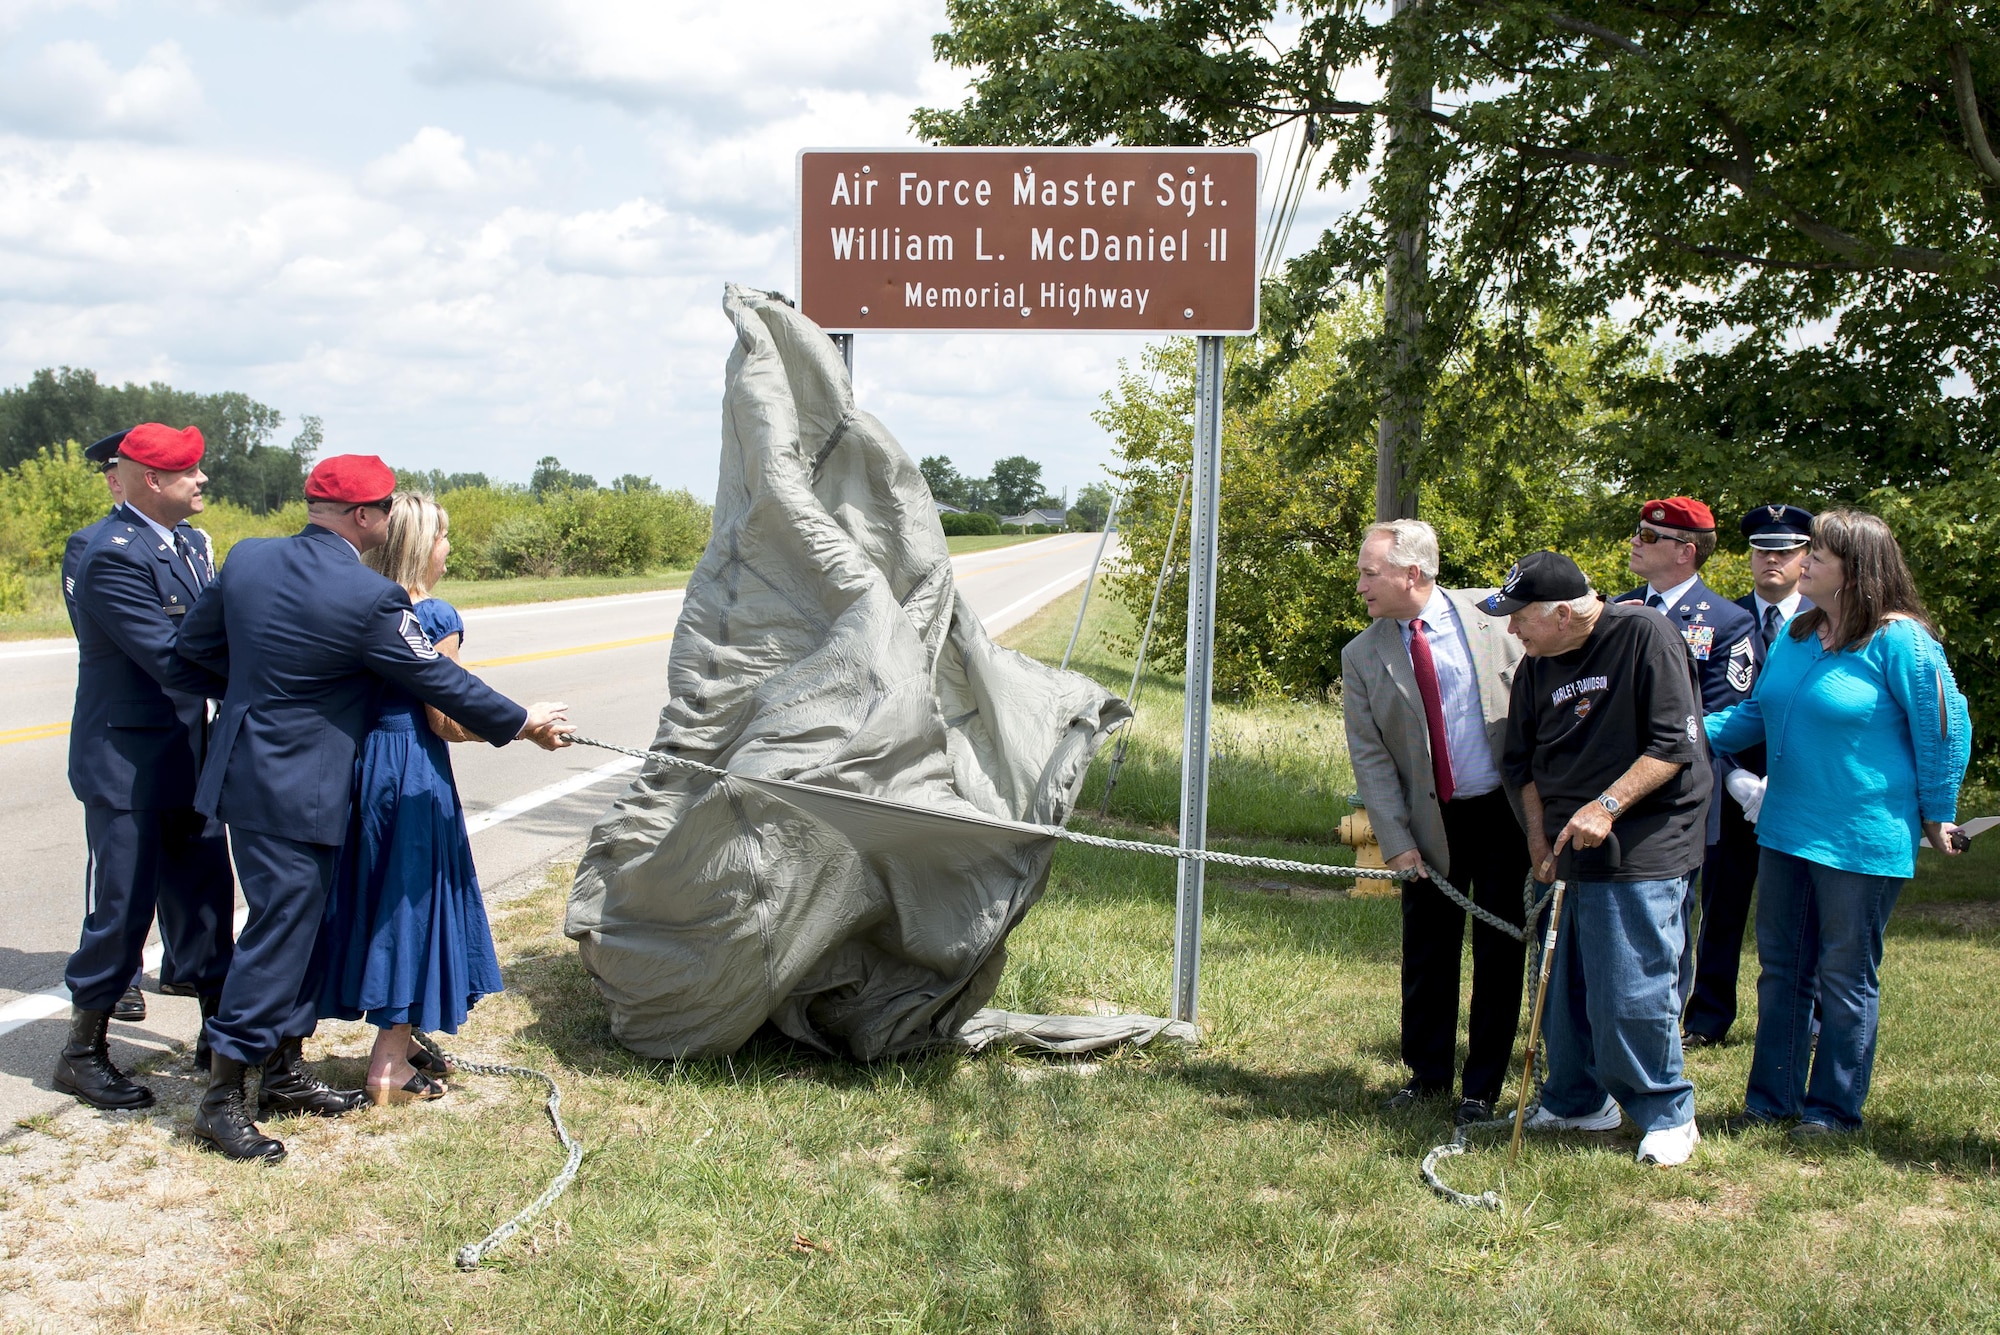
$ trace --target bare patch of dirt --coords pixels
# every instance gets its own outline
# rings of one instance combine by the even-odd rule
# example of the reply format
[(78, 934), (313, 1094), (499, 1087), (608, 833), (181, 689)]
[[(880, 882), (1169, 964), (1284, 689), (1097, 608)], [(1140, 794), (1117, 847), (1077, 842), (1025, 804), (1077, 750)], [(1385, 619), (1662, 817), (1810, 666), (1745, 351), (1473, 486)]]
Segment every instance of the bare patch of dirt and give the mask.
[(1756, 1207), (1756, 1197), (1747, 1187), (1736, 1183), (1722, 1183), (1706, 1198), (1681, 1198), (1651, 1202), (1649, 1207), (1652, 1213), (1671, 1222), (1706, 1222), (1738, 1220), (1748, 1216)]

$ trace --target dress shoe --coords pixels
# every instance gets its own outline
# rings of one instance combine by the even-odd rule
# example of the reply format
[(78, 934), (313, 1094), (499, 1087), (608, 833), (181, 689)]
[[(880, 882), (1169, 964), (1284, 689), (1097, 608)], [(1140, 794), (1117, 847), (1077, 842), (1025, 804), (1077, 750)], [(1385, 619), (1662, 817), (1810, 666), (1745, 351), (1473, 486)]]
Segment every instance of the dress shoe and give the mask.
[(336, 1117), (360, 1108), (365, 1100), (361, 1090), (334, 1090), (319, 1080), (304, 1063), (302, 1057), (302, 1037), (283, 1040), (278, 1050), (264, 1063), (258, 1102), (258, 1113), (261, 1118), (300, 1115)]
[(1740, 1136), (1761, 1127), (1778, 1125), (1780, 1119), (1753, 1112), (1746, 1111), (1725, 1119), (1722, 1125), (1723, 1133), (1732, 1136)]
[(52, 1081), (54, 1089), (71, 1095), (88, 1105), (105, 1110), (135, 1110), (152, 1106), (155, 1100), (151, 1090), (129, 1079), (111, 1062), (106, 1035), (111, 1012), (73, 1008), (71, 1028), (67, 1042), (59, 1056)]
[(206, 992), (196, 994), (200, 1011), (200, 1018), (197, 1037), (193, 1051), (193, 1062), (197, 1069), (209, 1070), (212, 1062), (212, 1050), (208, 1040), (207, 1023), (219, 1012), (220, 992)]
[(147, 1007), (144, 995), (136, 984), (127, 988), (111, 1010), (111, 1019), (121, 1022), (134, 1023), (145, 1021), (147, 1015)]
[(1790, 1129), (1788, 1136), (1796, 1144), (1822, 1144), (1840, 1140), (1856, 1134), (1855, 1130), (1836, 1126), (1819, 1121), (1803, 1120)]
[(1723, 1037), (1715, 1037), (1691, 1031), (1683, 1031), (1679, 1037), (1684, 1050), (1691, 1050), (1722, 1046), (1724, 1041)]
[(1598, 1132), (1617, 1130), (1622, 1120), (1622, 1112), (1614, 1099), (1608, 1095), (1602, 1107), (1596, 1112), (1579, 1116), (1566, 1117), (1555, 1114), (1545, 1107), (1538, 1108), (1525, 1122), (1526, 1129), (1539, 1130), (1574, 1130)]
[(1495, 1121), (1494, 1104), (1489, 1100), (1470, 1098), (1463, 1098), (1454, 1113), (1453, 1121), (1455, 1127), (1463, 1127), (1477, 1123)]
[(282, 1142), (262, 1134), (250, 1118), (243, 1091), (244, 1064), (218, 1054), (212, 1059), (210, 1083), (197, 1110), (192, 1130), (200, 1142), (235, 1160), (276, 1164), (286, 1156)]
[(391, 1084), (368, 1083), (366, 1090), (368, 1100), (375, 1106), (396, 1105), (442, 1098), (447, 1091), (446, 1087), (419, 1070), (399, 1087)]
[(1412, 1084), (1407, 1085), (1385, 1100), (1381, 1105), (1381, 1110), (1385, 1112), (1402, 1112), (1415, 1107), (1421, 1103), (1441, 1096), (1448, 1091), (1426, 1089)]

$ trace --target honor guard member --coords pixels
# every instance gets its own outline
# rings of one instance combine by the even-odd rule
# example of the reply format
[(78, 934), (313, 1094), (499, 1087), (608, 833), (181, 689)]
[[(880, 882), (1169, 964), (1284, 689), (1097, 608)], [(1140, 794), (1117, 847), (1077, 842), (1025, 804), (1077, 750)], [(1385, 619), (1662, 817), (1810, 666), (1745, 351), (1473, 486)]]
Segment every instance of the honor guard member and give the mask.
[(363, 565), (359, 554), (385, 542), (395, 474), (374, 456), (341, 455), (322, 460), (307, 478), (308, 524), (298, 535), (237, 543), (221, 576), (187, 618), (178, 643), (183, 657), (228, 679), (196, 800), (201, 810), (227, 823), (248, 914), (217, 1012), (206, 1024), (212, 1049), (211, 1080), (194, 1120), (195, 1136), (234, 1159), (276, 1162), (286, 1153), (280, 1141), (261, 1135), (244, 1102), (245, 1068), (262, 1063), (258, 1115), (337, 1115), (362, 1106), (363, 1092), (330, 1090), (304, 1066), (300, 1048), (315, 1026), (315, 947), (339, 848), (347, 835), (357, 747), (371, 724), (381, 682), (389, 679), (494, 746), (525, 736), (550, 749), (565, 745), (561, 705), (527, 709), (490, 689), (429, 643), (402, 587)]
[[(66, 611), (75, 634), (77, 630), (77, 615), (74, 595), (77, 571), (90, 538), (112, 516), (109, 510), (106, 515), (70, 535), (66, 542), (61, 564), (62, 589)], [(123, 492), (117, 476), (117, 446), (127, 433), (121, 431), (95, 442), (84, 450), (85, 457), (100, 468), (114, 510), (124, 501)], [(112, 1010), (112, 1020), (132, 1023), (143, 1022), (147, 1015), (145, 999), (135, 980), (126, 990)]]
[[(1717, 548), (1715, 518), (1706, 503), (1685, 496), (1645, 501), (1630, 541), (1629, 567), (1648, 582), (1614, 600), (1643, 603), (1664, 613), (1679, 631), (1695, 664), (1703, 713), (1718, 712), (1749, 696), (1755, 679), (1754, 622), (1739, 606), (1705, 585), (1698, 572)], [(1705, 914), (1710, 878), (1705, 866), (1699, 878), (1690, 881), (1684, 918), (1687, 929), (1680, 965), (1680, 1000), (1685, 1007), (1694, 983), (1697, 932), (1695, 906), (1698, 894)], [(1721, 802), (1715, 798), (1732, 765), (1722, 757), (1710, 757), (1713, 781), (1706, 819), (1707, 856), (1713, 856), (1721, 834)]]
[[(1712, 800), (1721, 810), (1721, 836), (1704, 866), (1701, 921), (1694, 987), (1683, 1021), (1683, 1047), (1699, 1047), (1722, 1043), (1735, 1019), (1741, 953), (1760, 856), (1755, 827), (1764, 794), (1765, 749), (1761, 744), (1727, 758), (1730, 767), (1722, 778), (1729, 801), (1719, 795)], [(1770, 646), (1790, 618), (1813, 605), (1796, 588), (1810, 539), (1813, 514), (1796, 506), (1774, 504), (1754, 508), (1742, 517), (1739, 527), (1749, 543), (1754, 591), (1735, 601), (1752, 617), (1755, 672), (1761, 674)]]
[(186, 520), (202, 509), (201, 432), (148, 423), (131, 429), (117, 448), (124, 501), (90, 535), (77, 562), (73, 599), (80, 665), (69, 750), (70, 786), (85, 806), (87, 846), (86, 913), (78, 947), (64, 970), (73, 1001), (72, 1031), (55, 1068), (54, 1087), (98, 1108), (150, 1107), (154, 1096), (110, 1063), (105, 1022), (141, 968), (142, 951), (157, 912), (165, 948), (162, 982), (195, 992), (211, 1014), (230, 960), (234, 890), (222, 828), (193, 809), (204, 750), (209, 698), (221, 694), (221, 678), (184, 660), (174, 651), (178, 627), (213, 574)]

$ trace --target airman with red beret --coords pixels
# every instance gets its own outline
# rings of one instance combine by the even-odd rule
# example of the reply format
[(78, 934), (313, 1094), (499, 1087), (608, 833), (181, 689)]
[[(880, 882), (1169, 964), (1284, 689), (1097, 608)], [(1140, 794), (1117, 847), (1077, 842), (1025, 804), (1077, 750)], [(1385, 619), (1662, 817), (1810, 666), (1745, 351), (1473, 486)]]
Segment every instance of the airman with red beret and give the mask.
[[(1756, 677), (1756, 626), (1751, 614), (1704, 583), (1698, 573), (1717, 548), (1716, 522), (1711, 508), (1696, 498), (1681, 496), (1647, 500), (1641, 505), (1630, 545), (1629, 567), (1647, 583), (1618, 597), (1617, 602), (1642, 602), (1659, 610), (1672, 621), (1686, 644), (1700, 683), (1704, 713), (1715, 713), (1749, 696)], [(1741, 815), (1719, 798), (1735, 762), (1720, 756), (1710, 758), (1715, 774), (1707, 816), (1707, 847), (1701, 876), (1690, 880), (1686, 910), (1687, 932), (1680, 962), (1680, 1000), (1684, 1008), (1693, 992), (1696, 971), (1697, 901), (1705, 908), (1717, 878), (1711, 870), (1725, 855), (1725, 821)]]

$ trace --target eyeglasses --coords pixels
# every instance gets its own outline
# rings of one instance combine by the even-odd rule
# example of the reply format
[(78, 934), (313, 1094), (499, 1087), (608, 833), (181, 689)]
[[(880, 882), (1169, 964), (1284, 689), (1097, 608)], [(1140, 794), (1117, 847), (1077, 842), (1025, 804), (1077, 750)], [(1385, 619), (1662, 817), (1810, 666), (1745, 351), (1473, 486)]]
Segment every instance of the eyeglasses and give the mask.
[(1694, 545), (1694, 540), (1656, 531), (1642, 527), (1635, 527), (1634, 536), (1644, 545), (1652, 545), (1664, 540), (1682, 543), (1688, 545)]

